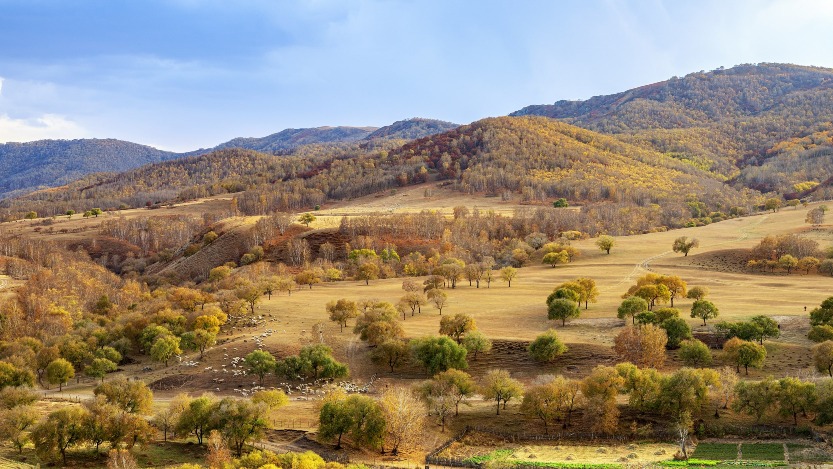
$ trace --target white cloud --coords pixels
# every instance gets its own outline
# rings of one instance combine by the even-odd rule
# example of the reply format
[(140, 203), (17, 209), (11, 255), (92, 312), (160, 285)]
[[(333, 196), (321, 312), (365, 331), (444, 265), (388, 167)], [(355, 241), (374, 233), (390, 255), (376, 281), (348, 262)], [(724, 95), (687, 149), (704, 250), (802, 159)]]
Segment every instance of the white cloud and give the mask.
[(86, 131), (76, 123), (62, 116), (53, 114), (45, 114), (39, 117), (26, 119), (16, 119), (4, 114), (0, 114), (0, 143), (13, 142), (25, 142), (46, 139), (60, 139), (81, 138), (87, 135)]

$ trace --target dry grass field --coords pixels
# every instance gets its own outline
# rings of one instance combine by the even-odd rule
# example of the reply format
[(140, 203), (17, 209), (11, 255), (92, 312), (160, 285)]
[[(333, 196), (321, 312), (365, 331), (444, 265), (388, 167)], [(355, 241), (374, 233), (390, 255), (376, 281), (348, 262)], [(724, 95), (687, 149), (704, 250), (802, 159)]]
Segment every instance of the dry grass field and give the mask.
[[(576, 379), (585, 376), (596, 364), (612, 364), (618, 360), (611, 348), (613, 337), (625, 323), (615, 317), (623, 293), (640, 276), (648, 272), (679, 275), (689, 284), (709, 287), (711, 300), (720, 308), (720, 319), (739, 320), (762, 314), (775, 317), (782, 325), (782, 337), (767, 343), (769, 354), (763, 370), (750, 370), (750, 377), (781, 376), (810, 370), (807, 311), (833, 294), (833, 278), (819, 275), (749, 273), (738, 267), (744, 250), (755, 246), (764, 236), (799, 232), (818, 240), (822, 246), (833, 244), (833, 226), (811, 229), (804, 223), (807, 207), (735, 219), (695, 228), (616, 238), (616, 244), (609, 255), (597, 249), (592, 238), (573, 242), (583, 253), (573, 263), (555, 268), (535, 263), (521, 269), (510, 287), (500, 279), (476, 288), (461, 280), (456, 289), (448, 290), (449, 300), (442, 314), (466, 313), (474, 318), (479, 329), (495, 342), (493, 352), (470, 361), (470, 372), (477, 378), (490, 368), (504, 368), (529, 385), (541, 374), (562, 374)], [(179, 392), (244, 395), (259, 384), (256, 377), (235, 375), (243, 367), (235, 362), (260, 345), (280, 358), (296, 352), (301, 346), (323, 340), (334, 349), (336, 357), (350, 365), (352, 381), (361, 384), (372, 382), (375, 392), (394, 384), (411, 384), (427, 377), (416, 365), (394, 371), (370, 364), (368, 348), (352, 334), (352, 324), (342, 332), (327, 317), (325, 305), (332, 300), (373, 298), (394, 303), (403, 295), (402, 278), (370, 281), (348, 281), (325, 283), (264, 299), (256, 306), (256, 317), (234, 320), (221, 332), (220, 343), (208, 351), (202, 360), (193, 352), (166, 368), (145, 358), (122, 368), (121, 374), (153, 383), (158, 405), (163, 405)], [(434, 200), (423, 196), (424, 188), (413, 188), (381, 197), (368, 197), (322, 209), (312, 228), (335, 227), (342, 216), (438, 209), (449, 215), (456, 205), (496, 210), (508, 214), (520, 206), (511, 202), (460, 195)], [(565, 326), (546, 318), (545, 299), (555, 285), (577, 277), (595, 278), (600, 291), (599, 300)], [(42, 238), (67, 242), (91, 236), (103, 219), (117, 214), (106, 214), (98, 219), (59, 218), (52, 223), (52, 234), (33, 232), (40, 221), (23, 221), (2, 225), (3, 232), (29, 233)], [(282, 428), (315, 429), (317, 394), (292, 389), (290, 405), (281, 410)], [(525, 344), (549, 328), (554, 328), (570, 350), (550, 365), (542, 366), (528, 359)], [(150, 211), (141, 209), (118, 212), (127, 217), (157, 214), (200, 214), (228, 204), (228, 196)], [(420, 314), (406, 317), (403, 324), (407, 338), (438, 333), (440, 316), (435, 308), (426, 305)], [(492, 418), (494, 406), (478, 400), (454, 426), (486, 422)], [(685, 257), (670, 250), (674, 239), (680, 236), (698, 237), (701, 246)], [(522, 429), (529, 424), (511, 403), (505, 417), (507, 429)], [(61, 395), (89, 396), (93, 383), (69, 384)], [(674, 302), (695, 330), (702, 328), (701, 320), (687, 318), (691, 300), (681, 299)], [(634, 451), (625, 448), (592, 458), (612, 462)], [(525, 456), (545, 457), (546, 449), (518, 447)], [(425, 440), (427, 448), (448, 436), (431, 430)], [(286, 388), (277, 378), (268, 375), (262, 386)], [(14, 287), (15, 283), (0, 277), (0, 291)], [(672, 351), (667, 370), (681, 365)], [(570, 449), (576, 460), (585, 460), (581, 449)], [(248, 225), (256, 218), (239, 218), (233, 224)], [(323, 335), (313, 334), (313, 326), (323, 322)], [(57, 390), (48, 390), (46, 396), (58, 395)], [(649, 447), (645, 456), (660, 451)]]

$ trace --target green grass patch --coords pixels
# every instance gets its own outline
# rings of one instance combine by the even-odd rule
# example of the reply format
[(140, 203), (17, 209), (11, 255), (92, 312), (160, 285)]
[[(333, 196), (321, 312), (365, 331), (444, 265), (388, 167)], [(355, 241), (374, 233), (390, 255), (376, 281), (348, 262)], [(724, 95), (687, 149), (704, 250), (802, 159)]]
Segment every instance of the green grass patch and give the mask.
[(783, 444), (779, 443), (754, 443), (750, 444), (744, 443), (741, 447), (742, 459), (745, 460), (772, 461), (784, 461), (784, 455)]
[(516, 461), (510, 461), (516, 467), (528, 467), (562, 469), (621, 469), (624, 467), (620, 464), (612, 463), (578, 463), (556, 462)]
[(713, 460), (720, 461), (733, 460), (737, 459), (737, 444), (729, 443), (699, 443), (692, 455), (692, 459), (699, 460)]
[(507, 449), (499, 449), (483, 455), (474, 456), (466, 459), (463, 461), (477, 464), (481, 464), (486, 462), (498, 460), (505, 460), (509, 458), (513, 454), (513, 450)]
[(690, 458), (689, 460), (685, 461), (678, 461), (674, 460), (661, 462), (660, 465), (667, 467), (712, 467), (717, 466), (722, 462), (718, 460), (711, 460)]

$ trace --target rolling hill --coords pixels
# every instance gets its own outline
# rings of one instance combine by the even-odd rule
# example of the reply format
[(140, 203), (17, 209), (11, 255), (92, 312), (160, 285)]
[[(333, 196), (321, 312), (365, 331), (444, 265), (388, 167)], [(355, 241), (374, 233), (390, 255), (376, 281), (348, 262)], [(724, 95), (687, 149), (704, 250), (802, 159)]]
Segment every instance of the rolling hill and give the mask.
[[(833, 69), (783, 64), (758, 64), (695, 73), (611, 95), (594, 97), (584, 101), (559, 101), (553, 104), (529, 106), (510, 114), (546, 116), (592, 130), (617, 136), (621, 140), (660, 151), (668, 155), (731, 178), (739, 175), (746, 166), (759, 166), (778, 152), (770, 151), (783, 141), (804, 138), (828, 127), (833, 118)], [(813, 176), (817, 183), (833, 176), (833, 165), (827, 171)], [(782, 188), (769, 185), (757, 187), (777, 190)], [(748, 177), (741, 177), (738, 182), (748, 181)]]
[(205, 154), (218, 150), (236, 148), (252, 150), (264, 153), (284, 153), (303, 145), (320, 144), (337, 144), (376, 139), (414, 139), (452, 129), (458, 125), (436, 120), (415, 118), (396, 122), (386, 127), (324, 127), (300, 129), (289, 129), (261, 138), (236, 138), (211, 148), (182, 153), (169, 152), (134, 143), (112, 139), (46, 140), (33, 142), (0, 144), (0, 199), (20, 195), (40, 189), (59, 186), (93, 173), (102, 172), (120, 172), (148, 164)]

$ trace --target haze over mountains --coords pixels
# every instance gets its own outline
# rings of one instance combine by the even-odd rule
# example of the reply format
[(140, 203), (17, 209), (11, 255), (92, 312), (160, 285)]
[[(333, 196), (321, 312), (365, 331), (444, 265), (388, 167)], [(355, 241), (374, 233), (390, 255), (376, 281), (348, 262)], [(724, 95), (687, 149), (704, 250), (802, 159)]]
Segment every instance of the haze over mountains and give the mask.
[(113, 139), (46, 140), (25, 143), (14, 143), (0, 144), (0, 199), (23, 194), (42, 188), (60, 186), (92, 173), (103, 172), (120, 172), (148, 164), (208, 153), (218, 150), (230, 148), (248, 149), (266, 153), (278, 153), (309, 144), (339, 143), (375, 139), (412, 139), (456, 128), (457, 124), (431, 119), (411, 118), (383, 127), (324, 127), (301, 129), (289, 129), (261, 138), (236, 138), (211, 148), (182, 153), (163, 151), (144, 145)]

